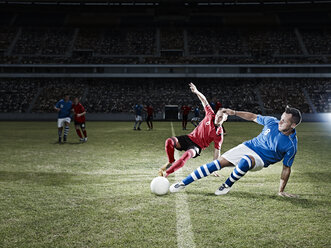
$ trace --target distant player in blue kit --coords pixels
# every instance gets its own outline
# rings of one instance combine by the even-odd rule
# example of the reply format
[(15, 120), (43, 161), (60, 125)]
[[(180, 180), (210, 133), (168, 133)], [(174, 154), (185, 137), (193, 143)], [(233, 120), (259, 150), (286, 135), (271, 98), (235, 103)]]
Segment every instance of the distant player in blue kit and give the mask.
[(246, 174), (249, 171), (257, 171), (270, 165), (283, 160), (283, 164), (278, 195), (288, 197), (297, 197), (295, 195), (284, 192), (287, 183), (290, 176), (292, 166), (297, 150), (297, 140), (295, 127), (300, 123), (302, 118), (299, 110), (287, 106), (279, 121), (273, 117), (257, 115), (253, 113), (237, 111), (229, 109), (221, 110), (224, 113), (237, 116), (249, 121), (253, 121), (264, 126), (263, 130), (258, 136), (235, 147), (223, 154), (220, 158), (198, 168), (183, 180), (170, 186), (170, 191), (174, 193), (183, 189), (192, 182), (207, 176), (213, 172), (229, 166), (235, 166), (235, 168), (227, 180), (215, 192), (216, 195), (223, 195), (229, 192), (233, 184)]
[(197, 127), (200, 122), (200, 110), (198, 106), (196, 106), (193, 111), (194, 111), (194, 116), (191, 120), (191, 123), (195, 126), (193, 127)]
[(64, 127), (64, 131), (63, 142), (66, 142), (69, 131), (69, 125), (71, 120), (70, 113), (71, 115), (72, 103), (70, 100), (69, 94), (68, 96), (66, 93), (65, 97), (55, 104), (54, 108), (58, 113), (58, 134), (59, 138), (58, 139), (60, 144), (61, 142), (62, 135), (63, 125)]
[[(143, 106), (141, 104), (137, 104), (134, 106), (135, 118), (134, 130), (139, 130), (140, 132), (140, 126), (142, 122), (142, 114)], [(137, 125), (138, 123), (138, 127)]]

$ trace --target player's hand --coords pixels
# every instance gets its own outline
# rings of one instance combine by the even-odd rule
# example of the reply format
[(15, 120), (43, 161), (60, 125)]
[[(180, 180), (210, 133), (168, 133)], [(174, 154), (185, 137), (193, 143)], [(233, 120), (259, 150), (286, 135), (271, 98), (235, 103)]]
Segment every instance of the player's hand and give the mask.
[(80, 114), (75, 115), (78, 117), (79, 117), (83, 116)]
[(217, 172), (213, 172), (212, 175), (216, 177), (220, 177), (218, 173)]
[(299, 195), (292, 194), (284, 192), (278, 192), (278, 195), (282, 197), (295, 198), (299, 198)]
[(198, 91), (195, 85), (191, 82), (189, 85), (191, 90), (193, 93), (197, 93)]
[(221, 110), (221, 112), (226, 114), (229, 115), (235, 115), (235, 110), (229, 109), (227, 108), (225, 108)]

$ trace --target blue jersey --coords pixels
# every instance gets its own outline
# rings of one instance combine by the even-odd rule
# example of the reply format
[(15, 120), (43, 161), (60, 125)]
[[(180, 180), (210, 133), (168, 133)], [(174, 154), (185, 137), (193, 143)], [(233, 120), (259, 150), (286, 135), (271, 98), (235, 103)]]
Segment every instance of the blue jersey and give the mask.
[(200, 111), (198, 107), (197, 106), (194, 110), (194, 115), (195, 117), (199, 117), (200, 115)]
[(269, 165), (281, 161), (283, 158), (283, 164), (288, 167), (292, 166), (297, 149), (297, 141), (296, 132), (294, 129), (294, 133), (288, 136), (284, 135), (283, 133), (278, 130), (278, 125), (279, 121), (273, 117), (257, 115), (257, 123), (263, 125), (264, 127), (261, 133), (256, 137), (251, 140), (242, 143), (257, 153), (261, 158), (264, 162), (264, 167), (268, 167)]
[(138, 104), (137, 103), (134, 107), (135, 113), (135, 115), (137, 115), (141, 116), (142, 114), (143, 106)]
[(72, 108), (72, 102), (70, 100), (67, 102), (62, 99), (60, 101), (56, 103), (56, 108), (60, 108), (60, 111), (58, 113), (58, 118), (65, 118), (70, 117), (70, 112)]

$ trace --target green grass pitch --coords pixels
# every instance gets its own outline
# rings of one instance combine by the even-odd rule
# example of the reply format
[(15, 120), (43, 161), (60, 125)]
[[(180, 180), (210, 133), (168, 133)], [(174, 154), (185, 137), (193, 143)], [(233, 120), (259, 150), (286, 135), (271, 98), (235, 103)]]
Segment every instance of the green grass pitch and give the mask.
[[(171, 135), (170, 122), (154, 123), (155, 131), (146, 131), (146, 125), (142, 123), (143, 131), (132, 131), (133, 123), (123, 122), (87, 122), (87, 129), (89, 136), (89, 142), (80, 145), (72, 124), (68, 144), (57, 145), (57, 130), (55, 122), (0, 122), (0, 247), (177, 247), (176, 214), (176, 196), (171, 194), (160, 197), (150, 194), (150, 182), (157, 174), (158, 168), (167, 161), (164, 146), (165, 139)], [(221, 178), (211, 176), (194, 183), (185, 189), (195, 246), (204, 247), (331, 247), (331, 127), (324, 123), (304, 123), (297, 128), (299, 142), (298, 151), (286, 191), (301, 196), (297, 199), (286, 199), (277, 196), (280, 174), (282, 167), (281, 162), (256, 173), (249, 173), (234, 185), (230, 193), (225, 196), (213, 196), (214, 192), (229, 175), (233, 169), (229, 168), (220, 171)], [(223, 152), (258, 134), (262, 127), (253, 123), (240, 123), (230, 122), (225, 124), (228, 133), (223, 144)], [(213, 149), (204, 150), (200, 157), (190, 160), (183, 169), (184, 176), (203, 164), (212, 161)], [(174, 125), (177, 135), (184, 134), (178, 121)], [(169, 176), (170, 183), (175, 182), (174, 176)]]

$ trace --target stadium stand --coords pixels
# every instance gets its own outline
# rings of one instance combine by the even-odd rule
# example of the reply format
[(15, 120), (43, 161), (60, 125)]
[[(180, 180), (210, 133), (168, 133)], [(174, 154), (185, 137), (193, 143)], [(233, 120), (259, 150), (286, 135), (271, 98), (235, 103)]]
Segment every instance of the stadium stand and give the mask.
[[(1, 94), (1, 112), (26, 112), (39, 88), (40, 92), (33, 107), (32, 112), (43, 113), (53, 112), (53, 105), (67, 93), (73, 96), (80, 96), (90, 113), (108, 113), (131, 112), (133, 105), (137, 103), (146, 104), (151, 103), (154, 107), (156, 113), (163, 113), (165, 105), (171, 104), (178, 105), (188, 104), (192, 106), (199, 104), (198, 100), (189, 93), (186, 80), (180, 79), (63, 79), (12, 79), (10, 80), (1, 80), (0, 84)], [(261, 113), (265, 110), (266, 114), (281, 113), (287, 104), (299, 108), (305, 113), (313, 112), (302, 90), (306, 89), (313, 104), (319, 113), (330, 112), (331, 81), (327, 79), (254, 79), (201, 79), (196, 83), (210, 101), (220, 101), (226, 107)], [(263, 107), (259, 102), (259, 94), (263, 102)]]

